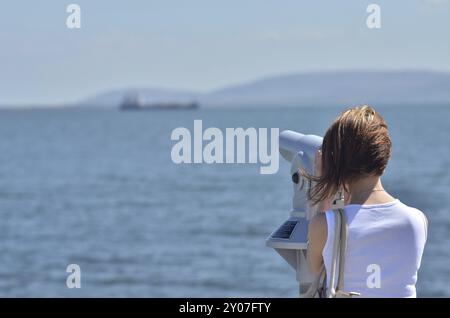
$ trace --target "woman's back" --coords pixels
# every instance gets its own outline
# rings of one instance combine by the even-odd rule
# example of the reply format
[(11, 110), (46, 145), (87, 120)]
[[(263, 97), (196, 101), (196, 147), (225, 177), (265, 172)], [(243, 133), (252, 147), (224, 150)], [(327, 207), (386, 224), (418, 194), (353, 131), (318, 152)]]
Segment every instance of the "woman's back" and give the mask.
[[(345, 268), (344, 291), (361, 293), (361, 297), (416, 297), (415, 285), (417, 280), (417, 272), (419, 268), (426, 240), (426, 219), (422, 212), (406, 205), (397, 199), (388, 203), (368, 205), (351, 204), (344, 207), (349, 227)], [(334, 215), (332, 211), (326, 211), (327, 227), (327, 239), (322, 253), (327, 273), (330, 272), (332, 250), (334, 234)]]

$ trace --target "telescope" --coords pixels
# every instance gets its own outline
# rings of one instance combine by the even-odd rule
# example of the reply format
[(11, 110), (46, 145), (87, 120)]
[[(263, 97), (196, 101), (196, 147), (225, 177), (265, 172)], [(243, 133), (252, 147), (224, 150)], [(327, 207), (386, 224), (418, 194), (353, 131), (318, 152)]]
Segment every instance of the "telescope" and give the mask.
[(294, 131), (286, 130), (281, 133), (279, 137), (279, 149), (280, 153), (284, 159), (291, 163), (290, 174), (293, 186), (293, 197), (292, 208), (289, 218), (270, 235), (266, 240), (266, 246), (273, 248), (296, 272), (296, 278), (299, 284), (299, 292), (300, 296), (307, 291), (314, 278), (314, 276), (309, 272), (306, 260), (306, 256), (308, 236), (308, 228), (309, 222), (317, 212), (317, 206), (312, 205), (309, 201), (307, 194), (313, 186), (312, 181), (301, 175), (300, 170), (303, 169), (308, 175), (314, 175), (315, 167), (315, 160), (316, 152), (321, 148), (322, 144), (323, 138), (315, 135), (305, 135)]

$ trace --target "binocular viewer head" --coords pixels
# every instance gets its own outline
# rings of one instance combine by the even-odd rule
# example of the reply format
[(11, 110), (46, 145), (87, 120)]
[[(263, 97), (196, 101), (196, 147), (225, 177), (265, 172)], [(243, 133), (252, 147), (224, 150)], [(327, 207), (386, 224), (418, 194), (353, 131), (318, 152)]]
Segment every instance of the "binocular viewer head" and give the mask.
[(319, 136), (313, 135), (306, 135), (296, 132), (290, 130), (282, 131), (279, 137), (279, 149), (280, 153), (285, 160), (291, 162), (297, 157), (301, 157), (303, 165), (302, 165), (306, 172), (310, 174), (314, 174), (314, 163), (316, 152), (322, 147), (323, 138)]
[(291, 163), (291, 175), (293, 183), (293, 188), (294, 192), (293, 199), (293, 208), (290, 215), (294, 215), (306, 217), (308, 220), (314, 216), (315, 212), (315, 207), (311, 206), (310, 202), (308, 201), (307, 194), (313, 183), (300, 174), (300, 170), (304, 170), (307, 174), (312, 175), (314, 174), (315, 166), (315, 157), (317, 152), (321, 147), (323, 138), (315, 135), (307, 135), (288, 130), (281, 132), (279, 139), (279, 151), (283, 158)]
[[(304, 170), (308, 175), (314, 175), (315, 169), (315, 161), (316, 153), (322, 147), (323, 138), (315, 135), (307, 135), (288, 130), (279, 133), (279, 149), (280, 153), (284, 159), (291, 163), (291, 173), (293, 188), (293, 200), (292, 209), (289, 218), (270, 235), (266, 240), (266, 246), (273, 248), (296, 272), (296, 278), (299, 284), (301, 294), (307, 290), (315, 277), (309, 272), (306, 257), (308, 237), (308, 227), (309, 221), (318, 211), (318, 207), (311, 204), (308, 197), (309, 191), (314, 185), (312, 181), (300, 173), (300, 170)], [(343, 207), (343, 201), (340, 193), (336, 193), (336, 199), (333, 203), (332, 208)]]
[(310, 175), (314, 175), (314, 168), (316, 152), (321, 148), (323, 138), (315, 135), (307, 135), (288, 130), (280, 132), (279, 141), (279, 150), (282, 157), (286, 160), (291, 163), (291, 173), (293, 188), (293, 201), (290, 217), (269, 236), (266, 241), (267, 246), (275, 249), (296, 271), (301, 290), (304, 284), (312, 281), (312, 277), (308, 270), (306, 262), (306, 254), (308, 235), (308, 227), (309, 219), (315, 215), (317, 208), (309, 203), (307, 194), (313, 183), (300, 174), (301, 168)]

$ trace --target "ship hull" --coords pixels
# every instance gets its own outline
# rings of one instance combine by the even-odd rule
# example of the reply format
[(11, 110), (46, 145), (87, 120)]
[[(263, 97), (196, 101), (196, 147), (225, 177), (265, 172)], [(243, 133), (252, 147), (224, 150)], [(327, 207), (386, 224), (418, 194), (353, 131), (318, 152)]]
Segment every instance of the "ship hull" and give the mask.
[(193, 110), (198, 108), (199, 107), (197, 103), (191, 103), (189, 104), (147, 104), (149, 105), (143, 104), (123, 104), (120, 106), (120, 110), (130, 111), (157, 110)]

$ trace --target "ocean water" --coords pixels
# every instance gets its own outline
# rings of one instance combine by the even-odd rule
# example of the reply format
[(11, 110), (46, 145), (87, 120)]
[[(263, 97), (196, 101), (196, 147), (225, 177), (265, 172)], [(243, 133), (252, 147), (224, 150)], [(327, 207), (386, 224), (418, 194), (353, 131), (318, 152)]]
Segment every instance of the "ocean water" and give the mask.
[[(171, 131), (178, 126), (193, 129), (193, 119), (203, 119), (203, 127), (275, 127), (322, 135), (340, 109), (328, 108), (274, 109), (202, 109), (195, 111), (122, 112), (111, 110), (84, 109), (0, 111), (0, 296), (51, 297), (106, 297), (296, 297), (298, 288), (293, 270), (271, 249), (264, 246), (265, 238), (288, 217), (291, 203), (289, 164), (281, 160), (278, 174), (260, 175), (258, 164), (226, 164), (218, 165), (196, 164), (175, 165), (171, 160), (170, 153), (174, 142), (170, 140)], [(425, 212), (430, 221), (428, 241), (418, 278), (418, 294), (423, 297), (450, 296), (450, 147), (450, 107), (382, 107), (378, 109), (388, 122), (393, 142), (393, 154), (384, 178), (385, 188), (400, 200)], [(73, 262), (81, 267), (81, 289), (66, 288), (66, 267)]]

